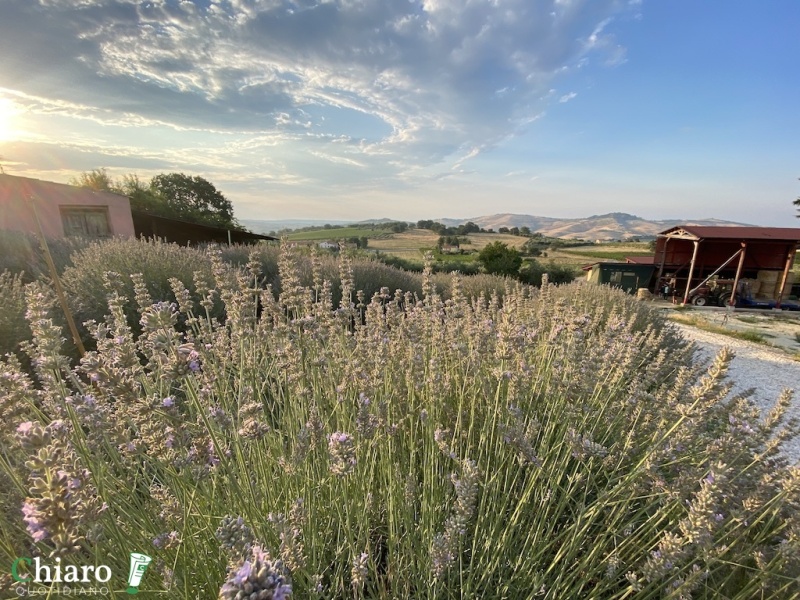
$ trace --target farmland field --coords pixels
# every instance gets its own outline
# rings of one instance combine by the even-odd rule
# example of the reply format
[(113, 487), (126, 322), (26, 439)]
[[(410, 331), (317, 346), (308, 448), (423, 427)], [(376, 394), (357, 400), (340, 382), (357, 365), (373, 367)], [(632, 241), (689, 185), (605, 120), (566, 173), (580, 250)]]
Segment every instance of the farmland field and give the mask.
[(286, 235), (290, 241), (317, 240), (321, 241), (325, 240), (336, 241), (347, 238), (352, 237), (385, 238), (391, 236), (391, 232), (385, 229), (366, 227), (346, 227), (342, 228), (336, 228), (297, 232)]
[[(370, 239), (369, 248), (408, 259), (422, 259), (423, 249), (435, 247), (440, 236), (431, 230), (413, 229), (403, 233), (393, 234), (381, 239)], [(471, 244), (461, 244), (464, 250), (474, 250), (479, 251), (489, 244), (498, 241), (506, 244), (511, 247), (520, 248), (529, 238), (507, 234), (485, 233), (474, 233), (462, 237), (466, 237), (470, 240)], [(473, 258), (454, 255), (446, 258), (454, 260), (475, 260)]]
[(402, 233), (398, 233), (379, 239), (370, 239), (368, 247), (389, 254), (395, 255), (405, 259), (411, 259), (422, 260), (422, 248), (431, 248), (436, 246), (439, 235), (429, 230), (417, 229), (412, 229)]
[(639, 243), (616, 243), (592, 244), (552, 250), (548, 252), (548, 258), (553, 259), (556, 263), (565, 265), (580, 266), (600, 260), (615, 261), (623, 261), (628, 256), (636, 256), (653, 255), (646, 242)]

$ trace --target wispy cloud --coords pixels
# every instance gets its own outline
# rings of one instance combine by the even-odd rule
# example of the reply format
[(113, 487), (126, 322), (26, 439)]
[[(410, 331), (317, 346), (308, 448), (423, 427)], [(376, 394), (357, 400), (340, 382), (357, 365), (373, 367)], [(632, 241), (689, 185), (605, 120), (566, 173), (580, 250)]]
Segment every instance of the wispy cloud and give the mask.
[[(465, 161), (496, 146), (540, 116), (552, 98), (548, 93), (555, 79), (591, 57), (612, 62), (621, 51), (607, 32), (612, 16), (629, 8), (617, 0), (532, 1), (528, 0), (424, 0), (417, 2), (374, 0), (73, 0), (3, 0), (0, 10), (0, 83), (30, 115), (59, 115), (107, 127), (217, 135), (210, 148), (222, 146), (236, 154), (229, 163), (251, 164), (257, 153), (280, 147), (295, 172), (312, 160), (361, 168), (363, 177), (406, 178), (414, 170), (445, 161), (457, 172)], [(175, 152), (171, 158), (180, 162), (188, 157)], [(575, 92), (560, 97), (561, 103), (575, 97)]]

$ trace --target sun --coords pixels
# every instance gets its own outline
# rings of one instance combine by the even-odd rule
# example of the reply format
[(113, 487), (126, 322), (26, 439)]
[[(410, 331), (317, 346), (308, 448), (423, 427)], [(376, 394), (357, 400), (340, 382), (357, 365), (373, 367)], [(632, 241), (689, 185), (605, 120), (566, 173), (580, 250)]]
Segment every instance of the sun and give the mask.
[(15, 136), (16, 132), (13, 126), (16, 114), (18, 112), (13, 102), (5, 98), (0, 98), (0, 142), (10, 140)]

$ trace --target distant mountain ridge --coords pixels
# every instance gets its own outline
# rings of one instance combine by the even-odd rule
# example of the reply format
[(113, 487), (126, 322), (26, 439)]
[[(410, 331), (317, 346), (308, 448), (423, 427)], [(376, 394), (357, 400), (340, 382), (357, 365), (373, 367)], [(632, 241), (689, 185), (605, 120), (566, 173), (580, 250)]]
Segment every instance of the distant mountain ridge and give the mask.
[[(750, 226), (747, 224), (711, 218), (687, 220), (650, 220), (626, 213), (614, 212), (583, 218), (561, 218), (545, 217), (522, 214), (503, 213), (462, 219), (452, 218), (433, 219), (447, 226), (457, 226), (471, 221), (482, 228), (497, 231), (502, 227), (529, 227), (532, 232), (537, 232), (550, 237), (573, 239), (578, 238), (590, 241), (620, 239), (635, 237), (646, 239), (655, 237), (659, 232), (680, 225), (713, 226)], [(241, 224), (256, 233), (267, 233), (284, 229), (295, 229), (312, 226), (333, 225), (365, 225), (371, 223), (386, 223), (394, 219), (382, 218), (357, 221), (312, 219), (272, 220), (242, 219)]]
[(537, 232), (550, 237), (574, 239), (579, 238), (591, 241), (600, 240), (623, 239), (634, 237), (645, 238), (652, 238), (662, 231), (680, 225), (713, 226), (748, 226), (747, 224), (711, 218), (703, 219), (648, 220), (631, 214), (615, 212), (583, 218), (562, 218), (542, 217), (530, 215), (505, 213), (462, 219), (441, 218), (437, 220), (448, 226), (457, 226), (470, 221), (485, 229), (497, 230), (502, 227), (529, 227), (532, 232)]

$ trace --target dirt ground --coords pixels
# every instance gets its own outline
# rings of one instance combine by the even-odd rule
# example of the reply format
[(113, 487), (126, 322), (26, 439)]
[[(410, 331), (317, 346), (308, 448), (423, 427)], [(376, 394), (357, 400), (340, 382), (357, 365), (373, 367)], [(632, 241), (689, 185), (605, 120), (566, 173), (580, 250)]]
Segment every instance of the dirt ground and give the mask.
[(686, 324), (717, 333), (729, 333), (740, 338), (749, 339), (780, 350), (800, 361), (800, 311), (744, 309), (731, 309), (711, 307), (682, 307), (660, 300), (654, 300), (652, 304), (670, 312), (669, 316), (677, 322)]

